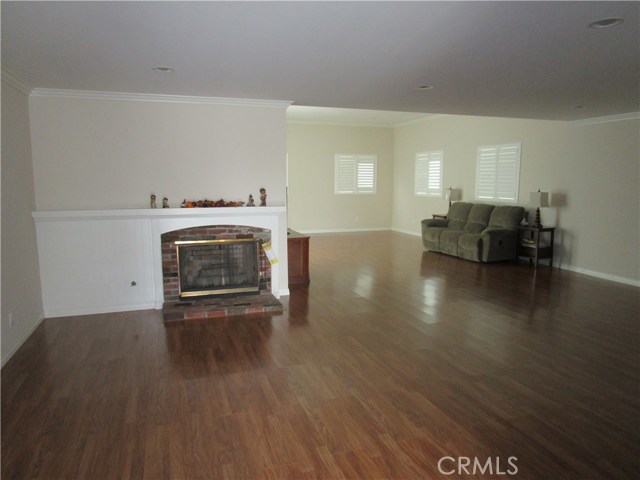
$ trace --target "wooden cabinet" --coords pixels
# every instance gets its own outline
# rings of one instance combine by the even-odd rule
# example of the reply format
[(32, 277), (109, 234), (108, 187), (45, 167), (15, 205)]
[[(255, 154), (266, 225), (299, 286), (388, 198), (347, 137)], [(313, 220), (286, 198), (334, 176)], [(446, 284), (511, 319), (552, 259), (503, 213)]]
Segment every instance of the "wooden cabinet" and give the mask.
[(288, 242), (288, 278), (289, 284), (306, 284), (310, 282), (309, 269), (309, 236), (300, 233), (289, 229), (287, 233)]

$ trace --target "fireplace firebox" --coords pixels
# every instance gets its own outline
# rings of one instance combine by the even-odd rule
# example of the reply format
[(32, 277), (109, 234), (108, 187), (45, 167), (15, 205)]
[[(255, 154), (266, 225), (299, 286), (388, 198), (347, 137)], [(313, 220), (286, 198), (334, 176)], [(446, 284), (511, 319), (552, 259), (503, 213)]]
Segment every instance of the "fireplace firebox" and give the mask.
[(247, 239), (228, 239), (176, 241), (178, 268), (178, 293), (181, 298), (256, 292), (260, 291), (259, 251), (260, 245), (260, 240), (255, 238)]

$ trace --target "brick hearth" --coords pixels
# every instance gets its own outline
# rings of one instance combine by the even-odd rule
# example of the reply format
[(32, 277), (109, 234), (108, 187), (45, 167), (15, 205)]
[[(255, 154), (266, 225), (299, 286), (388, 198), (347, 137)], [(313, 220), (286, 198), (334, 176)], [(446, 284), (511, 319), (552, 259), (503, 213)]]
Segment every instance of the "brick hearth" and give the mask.
[(187, 301), (178, 301), (164, 304), (163, 309), (163, 317), (165, 322), (176, 322), (190, 320), (210, 318), (222, 318), (230, 316), (253, 314), (279, 314), (283, 312), (283, 305), (271, 294), (266, 292), (255, 295), (251, 295), (235, 296), (231, 298), (215, 297), (195, 300), (191, 299)]

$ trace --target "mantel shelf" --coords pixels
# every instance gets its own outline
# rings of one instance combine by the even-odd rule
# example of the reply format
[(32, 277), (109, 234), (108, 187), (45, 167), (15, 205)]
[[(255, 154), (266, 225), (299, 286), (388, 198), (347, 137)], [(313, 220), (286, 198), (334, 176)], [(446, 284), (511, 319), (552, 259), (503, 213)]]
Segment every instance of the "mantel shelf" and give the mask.
[(277, 206), (255, 207), (227, 207), (193, 208), (123, 209), (101, 210), (78, 210), (56, 211), (36, 211), (32, 212), (32, 217), (41, 221), (66, 219), (70, 220), (77, 219), (90, 219), (94, 218), (98, 219), (115, 218), (125, 219), (129, 218), (177, 218), (225, 216), (246, 216), (269, 215), (278, 214), (286, 211), (285, 205), (275, 205)]

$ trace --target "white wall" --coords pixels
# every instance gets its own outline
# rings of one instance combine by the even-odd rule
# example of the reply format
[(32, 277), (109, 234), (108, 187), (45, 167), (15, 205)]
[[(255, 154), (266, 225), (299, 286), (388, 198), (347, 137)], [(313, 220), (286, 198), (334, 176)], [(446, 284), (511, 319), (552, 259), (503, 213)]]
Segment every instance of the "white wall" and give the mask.
[(462, 188), (464, 201), (474, 201), (476, 148), (481, 145), (522, 142), (520, 193), (519, 205), (527, 205), (530, 192), (540, 189), (551, 193), (551, 208), (542, 209), (542, 224), (558, 227), (556, 260), (563, 267), (638, 284), (640, 277), (640, 222), (638, 210), (640, 203), (640, 121), (631, 120), (583, 125), (565, 122), (458, 116), (443, 116), (397, 127), (395, 137), (393, 229), (419, 234), (421, 218), (430, 218), (432, 213), (445, 213), (448, 205), (443, 199), (416, 197), (413, 193), (413, 171), (416, 151), (444, 149), (444, 187)]
[(130, 97), (109, 96), (50, 93), (46, 92), (31, 95), (30, 103), (36, 206), (40, 210), (144, 208), (148, 206), (150, 193), (156, 193), (159, 203), (166, 194), (172, 207), (178, 207), (184, 198), (203, 199), (247, 200), (249, 193), (258, 199), (260, 187), (266, 187), (268, 194), (268, 204), (285, 204), (286, 133), (285, 115), (287, 103), (282, 102), (261, 102), (230, 105), (222, 103), (181, 103), (173, 101), (139, 101)]
[[(391, 224), (393, 177), (393, 128), (301, 124), (291, 123), (287, 127), (288, 171), (289, 194), (288, 209), (288, 222), (291, 228), (305, 232), (320, 231), (388, 229)], [(377, 193), (373, 195), (334, 195), (334, 167), (335, 157), (337, 153), (354, 154), (376, 154), (378, 172)]]
[[(1, 282), (1, 346), (2, 366), (10, 358), (43, 318), (37, 250), (35, 230), (31, 214), (35, 206), (28, 112), (28, 95), (20, 88), (16, 88), (15, 82), (8, 82), (3, 72), (2, 81), (2, 121), (1, 224), (2, 246), (1, 263), (2, 267)], [(13, 321), (10, 326), (10, 316)]]
[[(273, 224), (272, 242), (280, 261), (275, 270), (277, 295), (288, 294), (286, 246), (286, 102), (196, 98), (37, 90), (30, 95), (29, 107), (31, 124), (38, 243), (45, 310), (48, 316), (138, 309), (161, 305), (161, 289), (154, 288), (151, 258), (160, 257), (159, 232), (153, 232), (145, 222), (123, 219), (120, 215), (140, 216), (136, 211), (149, 212), (149, 195), (155, 192), (159, 205), (163, 196), (167, 196), (172, 209), (153, 211), (155, 215), (207, 214), (212, 217), (224, 210), (267, 213), (267, 209), (258, 208), (198, 209), (190, 212), (178, 208), (183, 199), (246, 200), (251, 193), (258, 200), (261, 186), (267, 189), (269, 206), (281, 210), (282, 221)], [(114, 210), (114, 220), (102, 218), (80, 222), (76, 216), (89, 217)], [(94, 256), (88, 243), (100, 250)], [(60, 213), (64, 221), (52, 221)], [(60, 281), (71, 284), (61, 289)], [(236, 218), (227, 214), (226, 222)]]

